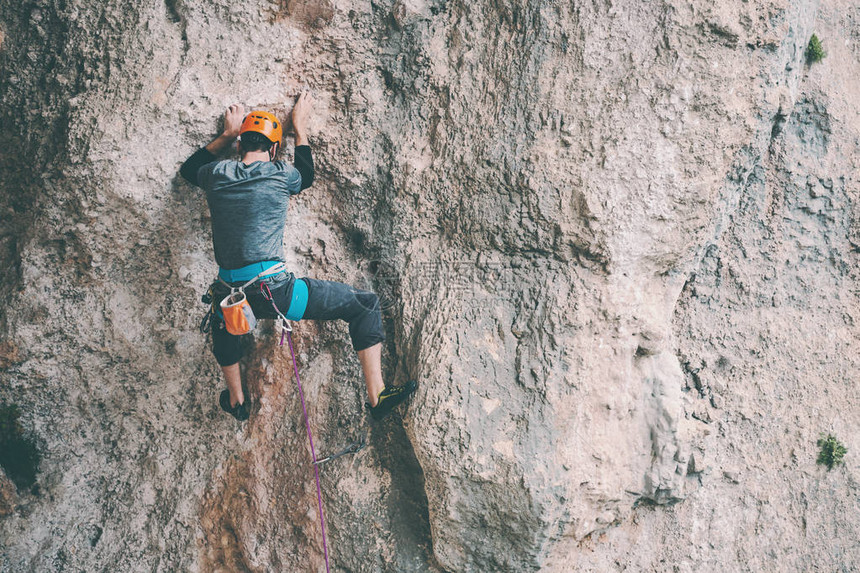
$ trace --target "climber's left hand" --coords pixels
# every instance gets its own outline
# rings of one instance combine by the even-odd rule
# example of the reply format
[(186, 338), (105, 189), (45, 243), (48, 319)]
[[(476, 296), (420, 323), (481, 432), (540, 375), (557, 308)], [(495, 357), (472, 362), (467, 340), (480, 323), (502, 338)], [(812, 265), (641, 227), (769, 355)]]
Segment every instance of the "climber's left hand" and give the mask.
[(224, 127), (223, 136), (235, 139), (239, 136), (241, 126), (245, 116), (245, 110), (242, 104), (237, 103), (229, 106), (229, 107), (225, 113), (224, 122)]

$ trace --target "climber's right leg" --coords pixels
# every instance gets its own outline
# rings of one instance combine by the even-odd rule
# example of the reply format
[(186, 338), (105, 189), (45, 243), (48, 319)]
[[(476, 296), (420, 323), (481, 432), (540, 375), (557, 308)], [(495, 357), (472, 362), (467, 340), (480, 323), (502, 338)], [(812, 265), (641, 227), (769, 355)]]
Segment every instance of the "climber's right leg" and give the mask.
[(308, 286), (308, 301), (302, 319), (319, 320), (341, 319), (348, 322), (351, 341), (361, 363), (366, 385), (370, 410), (374, 418), (380, 419), (389, 413), (392, 408), (404, 400), (416, 388), (414, 383), (386, 389), (382, 378), (381, 357), (382, 343), (385, 339), (379, 300), (376, 294), (336, 282), (304, 278)]
[(382, 377), (381, 357), (382, 343), (380, 342), (370, 347), (357, 352), (358, 357), (361, 364), (368, 394), (368, 398), (371, 406), (376, 406), (378, 401), (378, 397), (385, 387)]

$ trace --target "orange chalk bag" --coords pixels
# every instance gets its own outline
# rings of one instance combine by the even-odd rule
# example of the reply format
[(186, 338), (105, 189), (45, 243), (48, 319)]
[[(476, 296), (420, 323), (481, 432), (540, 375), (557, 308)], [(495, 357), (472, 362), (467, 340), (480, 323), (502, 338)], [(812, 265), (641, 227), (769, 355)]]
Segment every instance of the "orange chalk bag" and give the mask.
[[(244, 290), (264, 277), (274, 275), (284, 271), (286, 267), (285, 263), (280, 262), (264, 270), (241, 286), (233, 286), (219, 277), (216, 279), (230, 289), (230, 293), (219, 304), (226, 329), (230, 334), (238, 336), (246, 334), (255, 328), (257, 321)], [(275, 306), (276, 312), (283, 320), (286, 325), (286, 319)], [(202, 332), (206, 324), (206, 317), (201, 325)], [(209, 296), (211, 301), (212, 290), (210, 286)], [(270, 295), (266, 300), (272, 300)], [(261, 293), (263, 283), (261, 283)]]
[(243, 335), (248, 333), (255, 328), (257, 321), (252, 309), (249, 304), (243, 289), (233, 289), (231, 293), (220, 302), (220, 308), (223, 314), (225, 326), (228, 332), (233, 335)]

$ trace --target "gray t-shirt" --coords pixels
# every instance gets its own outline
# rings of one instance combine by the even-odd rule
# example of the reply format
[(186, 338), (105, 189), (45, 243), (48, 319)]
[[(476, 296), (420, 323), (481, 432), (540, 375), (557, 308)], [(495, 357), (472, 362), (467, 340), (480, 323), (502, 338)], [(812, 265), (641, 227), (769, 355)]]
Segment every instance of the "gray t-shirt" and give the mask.
[(301, 189), (301, 175), (295, 167), (283, 161), (265, 162), (256, 162), (246, 165), (240, 161), (224, 160), (203, 165), (197, 172), (198, 183), (206, 192), (207, 202), (210, 210), (215, 259), (221, 268), (233, 270), (256, 262), (269, 261), (284, 261), (283, 238), (289, 199), (291, 195), (298, 194)]

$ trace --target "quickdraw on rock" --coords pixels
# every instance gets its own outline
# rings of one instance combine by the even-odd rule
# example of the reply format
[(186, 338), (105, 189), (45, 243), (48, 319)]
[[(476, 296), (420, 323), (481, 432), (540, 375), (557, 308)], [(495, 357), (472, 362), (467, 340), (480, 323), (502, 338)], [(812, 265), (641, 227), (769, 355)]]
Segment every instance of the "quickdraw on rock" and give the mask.
[(315, 465), (321, 465), (346, 455), (356, 453), (362, 450), (366, 444), (366, 440), (363, 435), (359, 440), (347, 446), (341, 450), (324, 458), (314, 461)]

